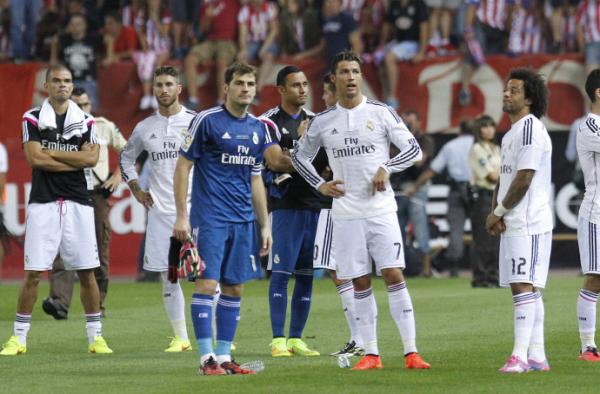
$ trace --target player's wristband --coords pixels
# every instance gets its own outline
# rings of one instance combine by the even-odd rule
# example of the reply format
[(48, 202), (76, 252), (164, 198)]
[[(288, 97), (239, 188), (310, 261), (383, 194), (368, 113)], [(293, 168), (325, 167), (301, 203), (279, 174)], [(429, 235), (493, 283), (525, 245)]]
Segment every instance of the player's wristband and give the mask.
[(509, 210), (503, 206), (501, 202), (499, 202), (493, 212), (494, 214), (495, 215), (499, 217), (503, 217)]

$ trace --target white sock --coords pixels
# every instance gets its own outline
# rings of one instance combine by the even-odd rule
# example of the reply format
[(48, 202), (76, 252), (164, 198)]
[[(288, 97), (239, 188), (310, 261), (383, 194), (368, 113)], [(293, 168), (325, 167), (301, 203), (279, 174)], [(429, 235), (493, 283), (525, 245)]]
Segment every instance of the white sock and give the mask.
[(357, 328), (354, 310), (354, 291), (352, 281), (348, 281), (336, 287), (340, 296), (344, 313), (350, 332), (351, 338), (350, 340), (355, 342), (356, 346), (363, 347), (363, 344)]
[(516, 356), (521, 360), (525, 362), (527, 361), (527, 353), (531, 339), (534, 324), (535, 316), (536, 301), (534, 293), (530, 292), (526, 292), (513, 296), (514, 310), (514, 346), (512, 354)]
[(404, 354), (417, 352), (416, 343), (416, 334), (414, 314), (412, 301), (405, 282), (402, 282), (397, 284), (391, 285), (387, 288), (388, 294), (390, 313), (400, 332), (404, 348)]
[(536, 291), (534, 295), (536, 299), (535, 306), (535, 315), (528, 355), (528, 358), (538, 362), (543, 362), (546, 358), (544, 346), (544, 320), (545, 314), (543, 298), (540, 291)]
[(579, 332), (581, 341), (582, 351), (585, 351), (587, 347), (596, 347), (595, 341), (596, 319), (596, 306), (599, 295), (598, 293), (594, 293), (588, 290), (581, 289), (579, 295), (577, 303), (577, 312), (579, 327)]
[(179, 281), (174, 284), (169, 281), (167, 272), (161, 272), (163, 299), (164, 306), (175, 336), (180, 338), (185, 341), (189, 340), (187, 332), (185, 313), (185, 301), (182, 289)]
[(86, 322), (86, 328), (88, 339), (89, 344), (94, 343), (94, 337), (102, 336), (101, 312), (97, 312), (99, 313), (85, 314)]
[(216, 358), (217, 363), (220, 364), (221, 364), (225, 362), (231, 362), (232, 358), (231, 355), (217, 355)]
[(355, 315), (357, 324), (356, 326), (363, 341), (365, 352), (367, 354), (379, 355), (377, 341), (375, 312), (373, 309), (372, 305), (374, 301), (374, 296), (372, 292), (372, 288), (362, 291), (354, 290), (354, 297)]
[(23, 345), (26, 345), (28, 332), (30, 328), (31, 324), (31, 314), (24, 314), (16, 313), (14, 325), (14, 336), (17, 336), (19, 338), (19, 342)]
[(220, 290), (220, 284), (217, 284), (217, 286), (215, 292), (213, 296), (212, 313), (212, 325), (213, 339), (215, 342), (216, 338), (217, 329), (216, 322), (216, 311), (218, 302), (220, 298), (221, 291)]

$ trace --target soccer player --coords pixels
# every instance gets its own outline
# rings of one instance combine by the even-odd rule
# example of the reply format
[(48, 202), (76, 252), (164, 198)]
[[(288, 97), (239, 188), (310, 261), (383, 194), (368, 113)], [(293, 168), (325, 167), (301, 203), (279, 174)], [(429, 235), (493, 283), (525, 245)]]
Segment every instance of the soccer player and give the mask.
[[(335, 285), (341, 300), (344, 314), (350, 331), (350, 340), (345, 343), (339, 350), (329, 354), (335, 356), (344, 355), (351, 356), (353, 355), (360, 356), (364, 355), (363, 343), (357, 328), (357, 323), (354, 311), (354, 291), (352, 281), (348, 279), (342, 280), (337, 277), (336, 262), (333, 252), (332, 222), (331, 211), (331, 204), (329, 207), (321, 210), (317, 227), (317, 231), (315, 241), (315, 250), (313, 264), (313, 268), (327, 269), (330, 277)], [(323, 93), (322, 98), (327, 108), (333, 107), (337, 102), (337, 98), (335, 84), (331, 79), (331, 73), (327, 72), (323, 79)], [(376, 304), (374, 301), (373, 306), (375, 309), (375, 319), (377, 315)], [(323, 177), (328, 180), (331, 177)], [(331, 171), (328, 166), (327, 171)]]
[(585, 195), (579, 210), (578, 227), (578, 238), (581, 266), (584, 277), (583, 287), (580, 291), (577, 303), (577, 311), (581, 348), (579, 359), (592, 362), (600, 362), (600, 356), (595, 342), (596, 320), (596, 307), (600, 289), (600, 269), (598, 265), (598, 258), (599, 254), (597, 250), (599, 235), (596, 228), (600, 220), (600, 197), (596, 193), (598, 185), (597, 177), (600, 167), (596, 157), (600, 150), (600, 69), (594, 69), (587, 77), (585, 88), (591, 103), (591, 111), (584, 121), (580, 123), (576, 141), (577, 151), (585, 182)]
[[(116, 166), (114, 172), (110, 174), (108, 146), (118, 153), (125, 146), (126, 140), (114, 123), (103, 117), (95, 116), (95, 129), (100, 147), (98, 164), (92, 169), (86, 169), (86, 174), (92, 181), (93, 188), (90, 192), (94, 210), (94, 216), (96, 239), (99, 252), (100, 267), (94, 271), (100, 294), (100, 306), (103, 318), (105, 311), (104, 302), (108, 291), (109, 277), (109, 247), (111, 235), (111, 230), (109, 218), (109, 197), (122, 181), (120, 169)], [(64, 270), (63, 262), (58, 258), (54, 261), (50, 282), (49, 298), (44, 299), (42, 304), (43, 310), (58, 320), (66, 319), (71, 302), (75, 277), (73, 272)], [(90, 99), (85, 90), (80, 87), (74, 89), (71, 98), (84, 112), (91, 113), (92, 108)]]
[[(337, 262), (337, 277), (342, 280), (353, 279), (355, 310), (359, 333), (364, 343), (366, 355), (354, 366), (353, 370), (383, 369), (377, 343), (375, 310), (373, 306), (374, 298), (371, 286), (371, 258), (382, 275), (387, 287), (391, 314), (399, 329), (403, 341), (406, 367), (424, 369), (431, 367), (417, 354), (414, 314), (411, 300), (402, 272), (404, 261), (401, 233), (396, 214), (397, 207), (389, 180), (389, 173), (402, 171), (421, 159), (422, 155), (418, 144), (394, 110), (384, 104), (367, 99), (361, 92), (362, 75), (360, 58), (354, 52), (347, 51), (337, 54), (332, 64), (332, 79), (335, 83), (338, 101), (335, 106), (317, 115), (310, 124), (307, 132), (292, 155), (294, 167), (311, 185), (323, 194), (334, 198), (332, 206), (333, 221), (334, 255)], [(327, 182), (320, 176), (310, 161), (321, 146), (325, 147), (334, 180)], [(394, 143), (400, 151), (396, 157), (390, 158), (390, 143)]]
[[(173, 190), (173, 178), (180, 147), (187, 135), (187, 128), (196, 113), (180, 105), (179, 98), (182, 88), (177, 70), (169, 65), (155, 69), (153, 81), (153, 93), (159, 105), (158, 111), (136, 125), (127, 144), (121, 153), (120, 160), (121, 172), (135, 198), (148, 209), (148, 215), (145, 244), (144, 269), (148, 271), (160, 272), (162, 284), (164, 306), (175, 336), (164, 352), (182, 352), (191, 349), (186, 326), (184, 297), (180, 283), (171, 283), (168, 279), (168, 254), (170, 243), (170, 237), (175, 220), (176, 211)], [(148, 152), (148, 163), (151, 167), (151, 172), (148, 192), (142, 190), (138, 182), (138, 175), (135, 169), (135, 160), (143, 150)]]
[(22, 127), (23, 148), (26, 159), (32, 168), (32, 185), (27, 208), (24, 253), (25, 278), (20, 290), (13, 335), (3, 346), (0, 355), (12, 356), (25, 353), (27, 349), (26, 342), (42, 272), (50, 270), (56, 254), (60, 255), (67, 270), (77, 270), (80, 282), (82, 303), (86, 318), (86, 327), (89, 344), (88, 349), (90, 353), (112, 353), (103, 337), (98, 287), (93, 272), (99, 265), (94, 225), (94, 214), (83, 168), (95, 166), (98, 160), (99, 150), (95, 134), (94, 118), (85, 113), (73, 102), (69, 100), (73, 89), (72, 73), (63, 65), (57, 64), (49, 67), (45, 79), (44, 87), (49, 96), (42, 105), (24, 113)]
[(495, 189), (492, 210), (486, 220), (486, 229), (493, 235), (501, 234), (499, 261), (500, 286), (512, 288), (514, 309), (514, 347), (511, 355), (500, 371), (504, 373), (522, 373), (531, 370), (546, 371), (550, 369), (545, 355), (544, 344), (544, 306), (540, 289), (545, 287), (548, 273), (553, 228), (551, 176), (551, 162), (552, 144), (546, 128), (540, 120), (547, 108), (547, 89), (541, 76), (528, 69), (514, 69), (510, 74), (504, 88), (503, 99), (503, 110), (510, 118), (513, 127), (502, 138), (501, 151), (502, 160), (500, 179)]
[[(332, 201), (316, 191), (298, 174), (294, 172), (284, 184), (270, 186), (269, 205), (273, 235), (273, 248), (269, 256), (268, 269), (272, 272), (270, 280), (269, 295), (270, 315), (273, 339), (271, 343), (271, 353), (273, 357), (288, 357), (294, 354), (302, 356), (318, 356), (319, 352), (310, 349), (302, 339), (302, 333), (308, 318), (311, 303), (313, 274), (313, 253), (315, 242), (315, 235), (320, 209), (329, 207)], [(294, 66), (286, 66), (278, 72), (276, 81), (282, 104), (269, 110), (261, 116), (269, 119), (274, 123), (276, 134), (270, 136), (274, 141), (278, 141), (282, 149), (292, 151), (307, 123), (315, 114), (302, 108), (306, 103), (309, 86), (306, 76), (300, 69)], [(291, 304), (291, 318), (287, 342), (284, 332), (287, 304), (288, 282), (293, 273), (296, 277)], [(315, 158), (314, 165), (322, 169), (328, 164), (324, 151)]]
[[(279, 147), (271, 139), (264, 122), (246, 112), (256, 93), (256, 69), (244, 63), (235, 62), (226, 69), (224, 86), (226, 101), (224, 105), (211, 108), (198, 114), (190, 125), (186, 141), (182, 145), (175, 172), (174, 186), (177, 217), (173, 231), (174, 236), (183, 241), (191, 235), (196, 240), (200, 256), (206, 268), (195, 282), (195, 293), (192, 298), (191, 311), (198, 347), (201, 355), (199, 373), (205, 375), (246, 374), (255, 372), (243, 369), (231, 358), (230, 346), (234, 338), (240, 316), (241, 298), (245, 281), (261, 276), (255, 234), (255, 217), (260, 229), (261, 244), (260, 255), (266, 255), (271, 247), (271, 231), (268, 218), (266, 194), (261, 174), (263, 156), (270, 145)], [(221, 293), (216, 310), (216, 350), (212, 347), (212, 310), (213, 296), (219, 282), (221, 286)], [(189, 181), (189, 171), (194, 168), (192, 183), (192, 205), (188, 216), (186, 199)]]

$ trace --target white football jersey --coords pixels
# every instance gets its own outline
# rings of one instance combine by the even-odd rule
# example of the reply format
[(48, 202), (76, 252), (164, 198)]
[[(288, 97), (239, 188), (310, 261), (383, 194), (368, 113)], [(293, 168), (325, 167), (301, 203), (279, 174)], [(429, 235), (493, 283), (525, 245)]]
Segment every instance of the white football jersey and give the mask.
[[(151, 173), (149, 183), (149, 190), (154, 202), (154, 209), (163, 214), (172, 215), (176, 214), (173, 185), (174, 174), (181, 144), (187, 135), (188, 126), (196, 113), (183, 107), (180, 112), (169, 117), (165, 117), (158, 112), (148, 117), (136, 125), (126, 145), (121, 152), (120, 163), (123, 179), (127, 182), (139, 178), (135, 168), (135, 162), (137, 158), (144, 150), (148, 152), (148, 156), (146, 164), (151, 166)], [(191, 191), (192, 182), (189, 181), (188, 199)]]
[[(311, 186), (318, 188), (324, 182), (310, 162), (322, 145), (326, 151), (330, 167), (333, 172), (333, 179), (344, 181), (339, 187), (345, 190), (345, 196), (333, 200), (332, 211), (334, 219), (349, 219), (366, 218), (396, 211), (397, 207), (391, 185), (388, 180), (385, 192), (374, 192), (372, 180), (379, 167), (383, 167), (388, 172), (399, 172), (409, 167), (422, 158), (422, 152), (416, 140), (393, 109), (386, 105), (363, 97), (362, 101), (357, 107), (346, 109), (337, 104), (313, 118), (306, 133), (300, 140), (292, 155), (293, 164), (299, 174), (303, 176)], [(400, 152), (397, 156), (390, 158), (390, 143), (396, 145)]]
[(589, 112), (587, 119), (579, 123), (579, 127), (576, 138), (576, 142), (577, 152), (584, 177), (585, 185), (585, 194), (579, 210), (579, 217), (583, 218), (592, 223), (600, 224), (600, 194), (598, 177), (600, 176), (600, 116)]
[(541, 234), (552, 230), (553, 226), (551, 177), (551, 164), (552, 146), (550, 137), (543, 123), (533, 115), (527, 115), (512, 125), (511, 129), (503, 136), (501, 147), (501, 171), (497, 201), (502, 202), (506, 195), (514, 178), (519, 170), (530, 169), (535, 171), (530, 187), (519, 203), (514, 207), (503, 217), (506, 229), (502, 236), (516, 236)]

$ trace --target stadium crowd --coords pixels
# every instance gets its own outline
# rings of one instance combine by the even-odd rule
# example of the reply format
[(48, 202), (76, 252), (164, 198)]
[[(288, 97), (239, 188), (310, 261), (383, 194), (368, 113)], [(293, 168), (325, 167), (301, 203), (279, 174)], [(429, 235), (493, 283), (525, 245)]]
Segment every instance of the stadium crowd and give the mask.
[[(213, 61), (217, 66), (217, 86), (221, 85), (224, 68), (234, 60), (247, 61), (259, 65), (258, 100), (265, 78), (272, 70), (273, 61), (282, 56), (296, 60), (322, 56), (329, 61), (339, 51), (350, 48), (361, 55), (364, 61), (381, 65), (381, 77), (387, 82), (386, 103), (397, 109), (400, 103), (395, 95), (398, 80), (394, 67), (397, 61), (419, 62), (426, 58), (464, 53), (463, 80), (459, 96), (462, 106), (470, 103), (469, 85), (474, 69), (485, 62), (485, 55), (504, 53), (514, 56), (536, 53), (583, 52), (590, 71), (600, 63), (600, 3), (594, 0), (245, 0), (25, 0), (20, 1), (0, 0), (0, 61), (35, 61), (64, 63), (73, 70), (75, 85), (84, 87), (93, 100), (94, 108), (98, 107), (97, 68), (119, 61), (135, 62), (144, 93), (139, 104), (140, 109), (156, 108), (157, 104), (151, 93), (151, 72), (157, 67), (168, 62), (179, 64), (184, 68), (187, 82), (188, 108), (209, 107), (215, 103), (199, 103), (195, 85), (197, 65)], [(218, 102), (223, 103), (222, 91), (216, 88)]]

